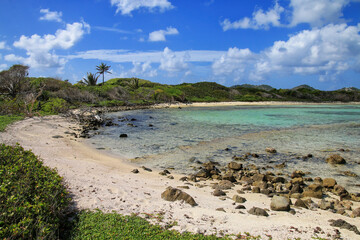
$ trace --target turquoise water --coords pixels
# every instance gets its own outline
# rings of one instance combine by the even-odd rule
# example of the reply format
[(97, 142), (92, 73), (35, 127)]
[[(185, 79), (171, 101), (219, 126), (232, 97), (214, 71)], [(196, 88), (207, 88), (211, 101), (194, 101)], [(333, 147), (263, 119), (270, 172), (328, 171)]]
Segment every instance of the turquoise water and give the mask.
[[(100, 129), (99, 134), (88, 140), (92, 143), (113, 153), (131, 158), (140, 163), (154, 168), (174, 168), (177, 172), (188, 173), (193, 172), (198, 166), (188, 159), (195, 159), (201, 162), (210, 160), (217, 161), (224, 165), (231, 160), (232, 155), (241, 155), (247, 152), (258, 153), (261, 157), (257, 159), (249, 159), (249, 163), (253, 163), (259, 166), (268, 167), (269, 162), (275, 164), (287, 161), (287, 168), (282, 171), (291, 172), (294, 168), (312, 172), (314, 176), (336, 176), (342, 180), (344, 185), (353, 186), (359, 179), (354, 177), (350, 178), (341, 176), (343, 171), (351, 171), (360, 175), (360, 116), (360, 105), (298, 105), (294, 106), (264, 106), (196, 107), (177, 109), (144, 110), (113, 113), (107, 115), (120, 126), (105, 127)], [(332, 167), (324, 163), (324, 159), (328, 154), (339, 153), (349, 162), (346, 166)], [(263, 151), (267, 147), (274, 147), (280, 153), (270, 157)], [(313, 154), (314, 158), (306, 161), (300, 160), (302, 155)], [(128, 138), (124, 139), (118, 137), (122, 133), (128, 134)], [(338, 152), (339, 148), (349, 150), (344, 152)]]

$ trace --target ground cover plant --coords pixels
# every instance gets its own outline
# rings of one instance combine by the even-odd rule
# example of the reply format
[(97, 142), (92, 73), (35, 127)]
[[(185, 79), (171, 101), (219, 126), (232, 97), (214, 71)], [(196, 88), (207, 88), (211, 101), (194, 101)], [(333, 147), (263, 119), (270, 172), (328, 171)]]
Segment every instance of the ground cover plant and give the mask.
[(7, 126), (8, 125), (16, 121), (24, 119), (23, 118), (22, 116), (14, 115), (0, 115), (0, 132), (4, 131)]
[(56, 171), (44, 165), (31, 151), (26, 151), (20, 146), (7, 146), (1, 143), (0, 148), (0, 239), (57, 239), (60, 233), (60, 229), (65, 220), (65, 214), (68, 209), (70, 202), (70, 198), (61, 178)]

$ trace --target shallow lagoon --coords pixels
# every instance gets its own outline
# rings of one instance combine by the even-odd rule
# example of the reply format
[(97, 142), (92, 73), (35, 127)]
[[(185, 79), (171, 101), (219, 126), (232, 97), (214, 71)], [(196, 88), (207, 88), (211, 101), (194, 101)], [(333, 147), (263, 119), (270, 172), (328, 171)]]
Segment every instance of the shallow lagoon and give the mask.
[[(350, 171), (360, 176), (360, 105), (307, 105), (285, 106), (240, 106), (218, 107), (196, 107), (177, 109), (141, 110), (108, 114), (118, 126), (114, 126), (101, 128), (95, 136), (88, 141), (100, 148), (104, 148), (112, 154), (124, 156), (151, 167), (160, 168), (172, 168), (181, 173), (192, 173), (197, 166), (196, 161), (204, 162), (210, 160), (220, 162), (223, 166), (235, 155), (242, 155), (248, 152), (260, 154), (259, 158), (248, 158), (245, 163), (253, 163), (258, 166), (264, 167), (264, 171), (270, 170), (276, 172), (281, 170), (271, 168), (275, 165), (285, 162), (286, 168), (282, 169), (283, 173), (289, 173), (296, 169), (312, 173), (308, 176), (334, 177), (342, 184), (354, 191), (360, 192), (358, 177), (343, 176), (343, 171)], [(344, 166), (332, 166), (324, 162), (325, 157), (334, 153), (339, 153), (349, 162)], [(278, 154), (272, 155), (264, 153), (265, 147), (272, 147), (278, 149)], [(310, 153), (315, 157), (305, 160), (301, 157)], [(118, 138), (121, 133), (127, 133), (129, 138)], [(337, 151), (344, 148), (345, 152)]]

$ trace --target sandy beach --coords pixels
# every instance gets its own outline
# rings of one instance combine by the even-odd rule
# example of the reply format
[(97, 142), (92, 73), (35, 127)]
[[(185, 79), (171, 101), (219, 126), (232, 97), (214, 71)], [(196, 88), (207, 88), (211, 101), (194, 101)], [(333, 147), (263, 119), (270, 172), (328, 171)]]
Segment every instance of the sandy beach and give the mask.
[[(77, 207), (81, 209), (100, 209), (106, 212), (115, 211), (122, 214), (129, 214), (134, 213), (147, 218), (152, 222), (164, 225), (175, 223), (173, 229), (183, 232), (188, 231), (207, 234), (243, 234), (247, 232), (255, 236), (259, 235), (266, 239), (270, 236), (274, 239), (309, 239), (316, 237), (332, 239), (337, 235), (336, 230), (340, 231), (342, 239), (359, 239), (360, 236), (351, 231), (337, 228), (330, 226), (330, 219), (342, 219), (360, 229), (360, 218), (351, 218), (320, 209), (311, 210), (292, 207), (297, 213), (293, 215), (288, 212), (270, 211), (271, 198), (261, 194), (247, 192), (239, 195), (247, 200), (243, 205), (246, 209), (235, 209), (236, 205), (231, 197), (244, 187), (239, 184), (229, 190), (225, 191), (227, 196), (223, 198), (213, 196), (212, 181), (190, 182), (185, 182), (178, 180), (183, 176), (171, 173), (174, 179), (159, 175), (159, 171), (155, 169), (151, 172), (145, 170), (131, 163), (126, 159), (106, 155), (95, 147), (86, 145), (79, 139), (73, 137), (65, 133), (79, 128), (78, 124), (70, 119), (59, 116), (36, 117), (17, 122), (7, 128), (5, 132), (0, 134), (0, 141), (7, 144), (19, 143), (26, 149), (30, 149), (43, 160), (46, 165), (57, 169), (60, 175), (63, 176)], [(169, 186), (174, 187), (185, 186), (189, 189), (181, 189), (192, 196), (198, 205), (193, 207), (181, 201), (171, 202), (161, 199), (161, 194)], [(253, 206), (268, 209), (269, 217), (251, 215), (247, 212)], [(218, 104), (199, 104), (191, 104), (191, 106), (218, 106)], [(353, 209), (360, 207), (360, 202), (353, 202)], [(170, 107), (187, 107), (186, 103)], [(134, 168), (139, 170), (138, 174), (131, 173)], [(328, 196), (337, 200), (337, 196)], [(266, 105), (271, 103), (260, 103)], [(312, 199), (316, 202), (320, 200)]]

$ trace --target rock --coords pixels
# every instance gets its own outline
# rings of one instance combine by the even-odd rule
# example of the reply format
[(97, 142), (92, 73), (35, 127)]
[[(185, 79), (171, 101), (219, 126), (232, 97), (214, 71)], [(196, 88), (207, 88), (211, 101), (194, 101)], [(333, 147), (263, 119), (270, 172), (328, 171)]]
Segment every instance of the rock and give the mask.
[(266, 210), (256, 207), (251, 208), (248, 212), (250, 214), (258, 216), (264, 216), (268, 217), (269, 215)]
[(301, 171), (297, 171), (299, 170), (295, 171), (291, 174), (291, 178), (301, 178), (306, 174)]
[(350, 171), (342, 171), (341, 173), (346, 176), (354, 177), (358, 177), (359, 176), (355, 173)]
[(356, 218), (356, 217), (360, 217), (360, 207), (358, 208), (353, 210), (352, 215), (352, 216)]
[(194, 175), (197, 177), (207, 178), (210, 177), (210, 172), (204, 169), (202, 169)]
[(227, 180), (231, 182), (236, 182), (236, 180), (234, 176), (231, 172), (227, 172), (229, 173), (224, 174), (222, 177), (223, 180)]
[(304, 190), (303, 195), (305, 197), (310, 197), (317, 198), (321, 199), (323, 194), (322, 190), (322, 186), (318, 184), (311, 184), (311, 186), (310, 184), (306, 190)]
[(265, 149), (266, 152), (271, 153), (275, 153), (278, 151), (274, 148), (268, 147)]
[(323, 210), (334, 209), (334, 203), (332, 202), (327, 201), (323, 199), (322, 199), (319, 205), (319, 208)]
[(225, 190), (232, 189), (230, 188), (234, 187), (234, 184), (231, 182), (227, 180), (223, 180), (221, 181), (217, 184), (214, 184), (212, 188), (214, 189)]
[(190, 187), (188, 186), (177, 186), (178, 188), (185, 189), (190, 189)]
[(334, 155), (330, 155), (327, 159), (326, 157), (326, 162), (332, 164), (346, 164), (346, 162), (344, 158), (337, 154), (332, 154)]
[(252, 180), (255, 182), (260, 182), (264, 181), (265, 177), (265, 175), (263, 174), (254, 174), (256, 175), (252, 176)]
[(167, 201), (183, 201), (187, 203), (192, 206), (196, 206), (197, 204), (193, 198), (188, 194), (178, 189), (170, 187), (168, 187), (161, 195), (162, 198)]
[(183, 181), (187, 181), (187, 177), (185, 176), (183, 177), (182, 177), (178, 180)]
[(304, 179), (301, 177), (297, 177), (292, 179), (291, 180), (292, 185), (293, 184), (297, 184), (302, 185), (304, 184)]
[(234, 195), (232, 199), (234, 201), (237, 203), (242, 203), (246, 202), (246, 199), (238, 195)]
[(272, 195), (273, 191), (270, 189), (261, 189), (260, 192), (261, 193), (265, 195), (270, 196), (271, 193)]
[(337, 184), (335, 180), (336, 179), (330, 178), (325, 178), (324, 180), (323, 178), (322, 185), (323, 187), (328, 188), (335, 188), (333, 187)]
[(61, 138), (65, 138), (63, 136), (59, 135), (55, 135), (53, 136), (51, 137), (53, 138), (57, 138), (55, 139)]
[(146, 171), (151, 172), (153, 171), (151, 169), (144, 166), (141, 167), (141, 168)]
[(236, 209), (246, 209), (244, 205), (239, 205), (234, 208)]
[(226, 196), (226, 193), (223, 191), (219, 189), (215, 189), (215, 191), (213, 193), (214, 196)]
[(260, 193), (260, 188), (258, 187), (253, 187), (252, 190), (253, 193)]
[(275, 168), (279, 168), (280, 169), (285, 168), (286, 164), (284, 161), (283, 163), (275, 165)]
[(123, 133), (122, 135), (121, 133), (119, 137), (122, 138), (127, 138), (128, 136), (128, 135)]
[(216, 211), (219, 211), (226, 212), (224, 208), (217, 208)]
[(345, 198), (349, 197), (349, 194), (347, 190), (343, 187), (339, 185), (335, 185), (333, 191), (336, 195), (340, 196), (340, 200), (343, 200), (341, 199)]
[(270, 206), (271, 210), (276, 211), (289, 211), (290, 209), (290, 202), (289, 198), (288, 198), (281, 196), (274, 196), (271, 201), (271, 202)]
[(290, 194), (298, 193), (302, 193), (303, 191), (303, 190), (299, 184), (294, 184), (296, 185), (292, 185), (290, 192)]
[(229, 163), (228, 164), (228, 168), (232, 170), (238, 171), (242, 169), (243, 165), (239, 163), (235, 162), (231, 162)]
[(264, 189), (268, 188), (268, 184), (265, 182), (262, 181), (258, 182), (254, 182), (251, 184), (255, 187), (259, 187), (260, 189)]
[(308, 207), (302, 199), (297, 199), (294, 205), (294, 206), (303, 208), (308, 209)]
[(131, 172), (136, 174), (140, 172), (139, 171), (138, 169), (133, 169)]
[(337, 219), (339, 220), (330, 220), (328, 221), (332, 223), (330, 225), (334, 227), (338, 227), (340, 228), (349, 230), (354, 232), (358, 235), (360, 235), (360, 233), (356, 226), (349, 223), (341, 219)]
[(323, 183), (323, 182), (322, 178), (318, 177), (315, 177), (314, 179), (314, 183), (322, 185)]
[(277, 176), (279, 177), (274, 177), (272, 180), (273, 183), (285, 183), (285, 178), (281, 177)]

